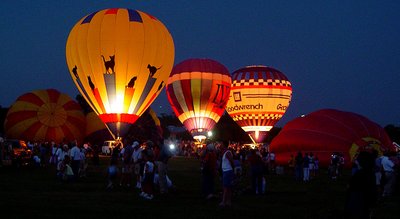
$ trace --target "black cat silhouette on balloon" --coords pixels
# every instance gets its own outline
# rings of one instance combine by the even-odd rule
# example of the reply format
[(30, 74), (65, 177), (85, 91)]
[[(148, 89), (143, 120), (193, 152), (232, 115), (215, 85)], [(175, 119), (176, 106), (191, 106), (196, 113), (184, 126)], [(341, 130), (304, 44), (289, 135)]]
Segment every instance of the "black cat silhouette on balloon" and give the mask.
[(135, 85), (135, 81), (137, 80), (137, 76), (135, 76), (132, 78), (131, 79), (126, 87), (131, 88), (133, 88)]
[(150, 77), (153, 77), (158, 70), (161, 69), (162, 66), (158, 68), (149, 64), (148, 65), (147, 67), (149, 70)]
[(89, 85), (92, 91), (94, 91), (95, 87), (94, 83), (92, 81), (90, 76), (87, 76)]
[[(153, 78), (156, 73), (160, 68), (161, 70), (161, 67), (158, 68), (149, 64), (148, 63), (147, 67), (149, 70), (149, 77), (152, 78)], [(128, 83), (127, 88), (133, 88), (135, 85), (136, 79), (137, 81), (137, 76), (133, 76), (135, 77), (132, 77)]]
[[(106, 72), (106, 74), (110, 74), (114, 74), (115, 73), (114, 69), (115, 65), (115, 55), (111, 56), (109, 56), (110, 58), (110, 60), (105, 60), (105, 58), (102, 54), (101, 56), (102, 58), (105, 66)], [(111, 69), (111, 73), (109, 71), (109, 69)]]
[(76, 79), (80, 79), (79, 78), (77, 70), (77, 67), (76, 64), (72, 70), (73, 73), (76, 78)]
[[(104, 56), (102, 54), (101, 56), (103, 60), (106, 71), (105, 75), (106, 74), (115, 74), (115, 69), (114, 71), (115, 63), (115, 55), (109, 56), (110, 58), (110, 60), (106, 60)], [(162, 66), (158, 68), (149, 64), (148, 63), (147, 67), (149, 71), (149, 77), (152, 78), (153, 78), (156, 73)], [(135, 76), (132, 78), (131, 79), (126, 87), (131, 88), (133, 88), (137, 79), (137, 76)], [(111, 73), (110, 71), (111, 69)]]

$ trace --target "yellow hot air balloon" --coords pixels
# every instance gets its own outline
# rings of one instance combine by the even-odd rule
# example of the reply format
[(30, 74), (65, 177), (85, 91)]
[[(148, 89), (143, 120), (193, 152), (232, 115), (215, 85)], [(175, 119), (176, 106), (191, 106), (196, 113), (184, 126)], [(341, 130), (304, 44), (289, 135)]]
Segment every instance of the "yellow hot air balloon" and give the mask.
[(267, 135), (268, 131), (279, 121), (286, 111), (291, 100), (292, 94), (292, 87), (290, 82), (283, 73), (273, 68), (264, 66), (247, 66), (232, 73), (232, 85), (230, 93), (230, 97), (226, 109), (228, 113), (233, 119), (243, 130), (247, 132), (252, 139), (254, 143), (261, 143)]
[(114, 8), (95, 12), (84, 17), (74, 26), (69, 35), (66, 46), (66, 59), (73, 80), (80, 92), (115, 137), (122, 137), (128, 129), (152, 103), (166, 84), (174, 62), (174, 45), (172, 37), (166, 27), (156, 18), (146, 13), (132, 9)]

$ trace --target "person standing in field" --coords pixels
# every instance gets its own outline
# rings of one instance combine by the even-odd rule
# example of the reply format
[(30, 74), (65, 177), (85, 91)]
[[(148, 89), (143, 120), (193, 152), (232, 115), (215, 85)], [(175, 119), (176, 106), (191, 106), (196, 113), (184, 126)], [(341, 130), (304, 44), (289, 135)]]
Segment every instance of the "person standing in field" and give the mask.
[(392, 156), (389, 151), (382, 156), (381, 163), (383, 171), (383, 176), (385, 180), (384, 179), (385, 182), (383, 186), (383, 192), (382, 196), (390, 196), (392, 195), (396, 179), (395, 166), (395, 162), (393, 162), (393, 157), (391, 160), (390, 157)]
[(155, 162), (157, 167), (159, 179), (159, 190), (161, 195), (164, 195), (168, 193), (167, 173), (168, 171), (168, 162), (172, 155), (170, 150), (169, 150), (165, 144), (161, 143), (162, 144), (156, 144), (155, 150), (157, 148), (158, 153), (155, 153)]
[(118, 165), (117, 167), (118, 160), (111, 157), (110, 164), (107, 169), (107, 179), (108, 183), (106, 188), (109, 190), (113, 189), (114, 187), (114, 185), (118, 175)]
[(234, 166), (233, 160), (233, 156), (232, 152), (228, 149), (228, 142), (223, 141), (220, 145), (222, 154), (221, 165), (222, 171), (222, 175), (223, 195), (222, 200), (219, 205), (221, 207), (229, 207), (231, 206), (232, 196), (232, 192), (234, 176), (233, 168)]
[(315, 177), (315, 158), (313, 153), (311, 152), (310, 151), (309, 158), (309, 169), (310, 177)]
[(143, 150), (140, 146), (139, 142), (135, 141), (133, 144), (133, 152), (132, 156), (134, 168), (134, 172), (136, 180), (136, 188), (140, 189), (141, 187), (141, 171), (142, 154), (142, 150)]
[(375, 160), (374, 156), (370, 152), (363, 151), (359, 153), (357, 159), (360, 167), (354, 174), (351, 178), (348, 186), (345, 207), (345, 212), (346, 218), (352, 219), (355, 218), (371, 218), (371, 210), (377, 201), (376, 180), (374, 168), (375, 164)]
[(74, 145), (70, 151), (71, 163), (71, 167), (74, 174), (74, 178), (76, 181), (79, 177), (79, 172), (81, 161), (81, 151), (76, 141), (72, 143)]
[(142, 156), (144, 160), (143, 176), (142, 183), (141, 187), (142, 191), (139, 195), (145, 199), (149, 200), (153, 199), (154, 195), (154, 178), (155, 166), (153, 158), (153, 153), (148, 151), (149, 150), (146, 150), (142, 151)]
[(262, 190), (263, 164), (261, 156), (256, 152), (256, 149), (252, 149), (248, 157), (248, 161), (250, 170), (251, 183), (252, 193), (255, 194), (261, 194)]
[(302, 179), (303, 165), (303, 157), (301, 152), (299, 151), (296, 157), (295, 158), (295, 176), (296, 180), (300, 181)]
[(205, 196), (207, 200), (213, 198), (214, 196), (215, 177), (217, 173), (217, 156), (215, 152), (215, 147), (213, 143), (209, 143), (204, 150), (204, 153), (201, 154), (202, 163), (202, 167), (203, 189), (203, 193)]
[(120, 186), (125, 186), (130, 189), (132, 177), (132, 157), (134, 149), (134, 145), (139, 144), (135, 141), (132, 145), (128, 144), (121, 150), (122, 160), (122, 168), (121, 173), (122, 173), (121, 177)]
[(309, 163), (310, 161), (308, 153), (305, 153), (304, 157), (303, 158), (303, 180), (304, 182), (308, 182), (310, 178), (309, 177), (310, 173), (309, 168)]

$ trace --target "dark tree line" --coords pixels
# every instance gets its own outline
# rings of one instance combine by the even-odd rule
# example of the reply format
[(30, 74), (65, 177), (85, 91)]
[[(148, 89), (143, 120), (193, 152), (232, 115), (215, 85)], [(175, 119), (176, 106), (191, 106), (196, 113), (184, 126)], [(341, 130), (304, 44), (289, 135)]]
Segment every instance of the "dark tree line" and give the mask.
[(400, 144), (400, 127), (397, 127), (391, 124), (384, 127), (384, 128), (387, 134), (388, 134), (392, 141), (396, 142), (396, 143)]
[[(213, 135), (212, 139), (217, 140), (225, 140), (246, 143), (250, 143), (251, 141), (247, 134), (239, 127), (227, 113), (224, 113), (216, 125), (213, 130)], [(129, 138), (137, 138), (137, 136), (144, 138), (154, 138), (157, 134), (153, 132), (146, 131), (149, 129), (153, 129), (154, 125), (149, 121), (151, 120), (148, 114), (144, 114), (143, 118), (139, 119), (137, 124), (133, 125), (129, 133)], [(171, 133), (168, 129), (168, 126), (173, 126), (180, 127), (183, 125), (175, 115), (162, 114), (159, 118), (161, 125), (161, 134), (163, 139), (169, 138)], [(393, 142), (400, 143), (400, 128), (392, 124), (383, 127)], [(85, 115), (93, 111), (86, 101), (81, 95), (77, 95), (75, 99), (82, 108)], [(9, 108), (4, 108), (0, 106), (0, 134), (2, 135), (5, 133), (4, 126), (5, 119)], [(271, 142), (274, 137), (280, 133), (281, 127), (274, 127), (269, 133), (267, 140), (267, 142)], [(189, 132), (185, 131), (177, 134), (176, 138), (184, 140), (190, 140), (192, 138)]]
[(4, 108), (0, 106), (0, 125), (1, 123), (0, 128), (0, 134), (1, 134), (5, 132), (4, 129), (4, 124), (7, 113), (9, 108)]

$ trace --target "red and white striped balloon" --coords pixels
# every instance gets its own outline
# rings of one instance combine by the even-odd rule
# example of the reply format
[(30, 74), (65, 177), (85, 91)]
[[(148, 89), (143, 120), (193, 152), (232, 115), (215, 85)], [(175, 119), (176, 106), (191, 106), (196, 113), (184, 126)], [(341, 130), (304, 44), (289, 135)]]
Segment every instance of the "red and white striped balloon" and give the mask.
[(60, 93), (60, 92), (54, 89), (49, 89), (45, 90), (37, 90), (21, 95), (12, 105), (7, 114), (4, 125), (7, 138), (11, 138), (34, 141), (54, 141), (58, 142), (65, 141), (82, 140), (85, 133), (85, 117), (79, 104), (73, 100), (68, 95)]

